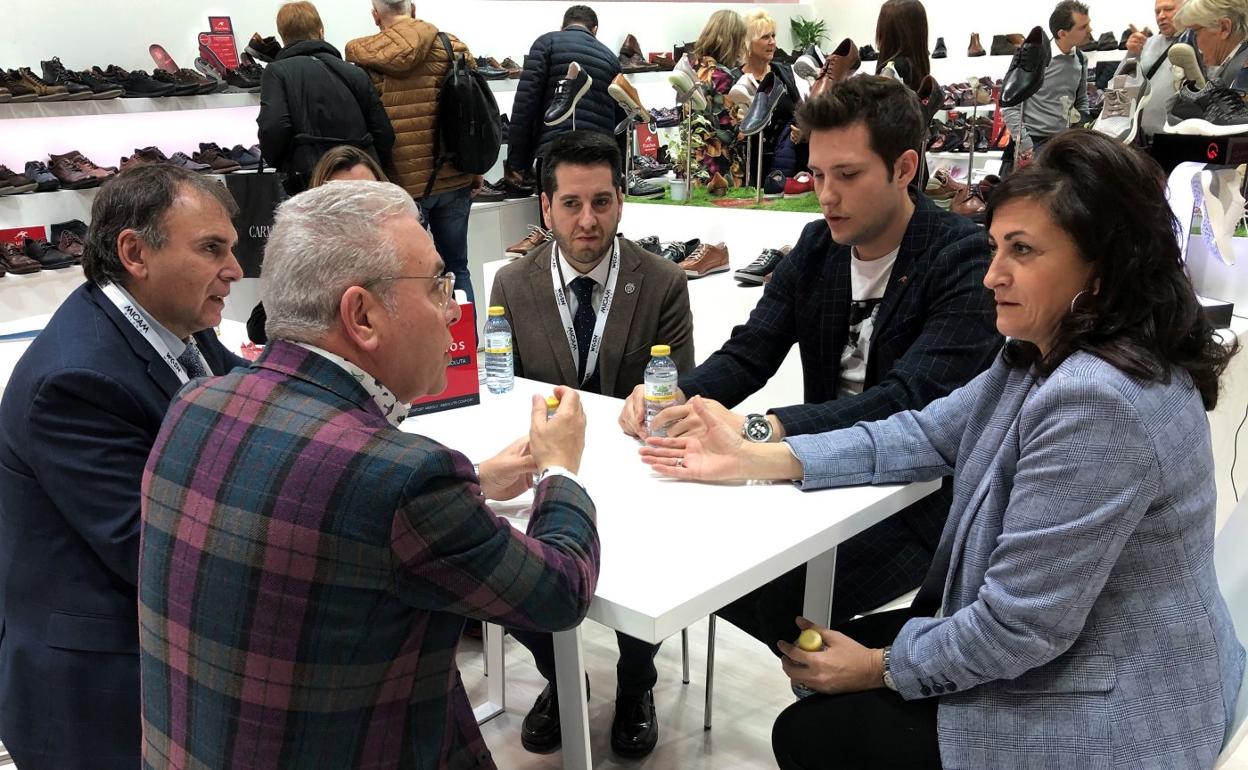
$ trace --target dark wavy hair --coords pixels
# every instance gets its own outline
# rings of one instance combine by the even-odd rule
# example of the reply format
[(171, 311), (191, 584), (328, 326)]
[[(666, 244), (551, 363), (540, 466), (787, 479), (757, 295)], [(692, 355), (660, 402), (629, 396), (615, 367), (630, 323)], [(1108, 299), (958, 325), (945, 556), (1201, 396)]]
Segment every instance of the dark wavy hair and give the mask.
[(924, 77), (930, 74), (930, 62), (928, 48), (928, 23), (925, 9), (920, 0), (887, 0), (881, 7), (878, 15), (875, 36), (878, 56), (876, 70), (877, 76), (889, 62), (899, 58), (905, 59), (906, 64), (897, 68), (907, 87), (916, 91)]
[(1174, 368), (1184, 369), (1191, 377), (1208, 411), (1216, 406), (1220, 376), (1239, 346), (1223, 346), (1205, 315), (1184, 269), (1176, 236), (1187, 237), (1166, 201), (1166, 178), (1160, 167), (1148, 156), (1098, 132), (1074, 128), (1060, 134), (1045, 145), (1035, 161), (992, 189), (985, 218), (990, 228), (995, 211), (1012, 200), (1029, 199), (1046, 205), (1055, 223), (1071, 237), (1099, 283), (1097, 294), (1085, 293), (1060, 322), (1049, 354), (1042, 356), (1036, 344), (1014, 339), (1007, 344), (1002, 358), (1013, 367), (1035, 367), (1041, 375), (1049, 375), (1071, 354), (1085, 350), (1138, 379), (1168, 382)]

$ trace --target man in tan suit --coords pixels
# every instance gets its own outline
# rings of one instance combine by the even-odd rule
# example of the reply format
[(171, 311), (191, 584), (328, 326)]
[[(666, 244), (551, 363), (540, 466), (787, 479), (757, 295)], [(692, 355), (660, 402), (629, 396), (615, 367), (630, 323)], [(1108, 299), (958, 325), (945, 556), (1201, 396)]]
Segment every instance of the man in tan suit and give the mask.
[[(503, 306), (512, 328), (516, 375), (622, 398), (642, 381), (652, 345), (667, 344), (679, 371), (691, 370), (694, 364), (692, 324), (685, 274), (678, 266), (616, 235), (623, 202), (620, 150), (610, 136), (590, 131), (571, 131), (554, 139), (543, 166), (542, 211), (555, 239), (500, 270), (493, 285), (490, 304)], [(658, 739), (652, 690), (658, 678), (653, 659), (659, 647), (617, 633), (620, 651), (611, 746), (618, 754), (633, 758), (648, 755)], [(533, 652), (538, 669), (549, 683), (524, 720), (521, 743), (530, 751), (545, 752), (560, 746), (561, 738), (551, 635), (511, 630), (512, 635)]]
[(468, 219), (472, 198), (483, 184), (483, 178), (458, 171), (449, 160), (438, 166), (438, 149), (435, 145), (437, 107), (444, 76), (451, 66), (446, 47), (476, 67), (469, 49), (453, 35), (447, 34), (445, 43), (439, 36), (440, 30), (429, 22), (415, 18), (415, 10), (411, 0), (372, 0), (373, 18), (379, 33), (350, 41), (345, 48), (346, 60), (366, 69), (379, 93), (395, 134), (391, 168), (385, 169), (391, 181), (404, 188), (420, 205), (422, 219), (448, 269), (456, 274), (456, 288), (465, 289), (470, 301), (475, 298), (468, 267)]

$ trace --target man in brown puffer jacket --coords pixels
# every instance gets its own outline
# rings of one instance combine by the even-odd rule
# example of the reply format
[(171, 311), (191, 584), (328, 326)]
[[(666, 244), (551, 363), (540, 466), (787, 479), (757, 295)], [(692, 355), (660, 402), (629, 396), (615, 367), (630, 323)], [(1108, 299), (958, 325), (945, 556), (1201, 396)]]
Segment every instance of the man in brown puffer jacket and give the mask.
[[(442, 83), (450, 63), (435, 25), (415, 18), (411, 0), (373, 0), (373, 17), (380, 31), (374, 35), (350, 41), (345, 48), (346, 59), (368, 71), (395, 132), (391, 168), (386, 169), (391, 181), (403, 187), (419, 204), (438, 251), (448, 269), (456, 274), (455, 287), (465, 289), (471, 302), (474, 297), (467, 262), (468, 217), (472, 199), (483, 183), (483, 177), (463, 173), (446, 161), (435, 174), (437, 105)], [(474, 61), (467, 47), (453, 35), (448, 34), (454, 54), (463, 54), (470, 65)]]

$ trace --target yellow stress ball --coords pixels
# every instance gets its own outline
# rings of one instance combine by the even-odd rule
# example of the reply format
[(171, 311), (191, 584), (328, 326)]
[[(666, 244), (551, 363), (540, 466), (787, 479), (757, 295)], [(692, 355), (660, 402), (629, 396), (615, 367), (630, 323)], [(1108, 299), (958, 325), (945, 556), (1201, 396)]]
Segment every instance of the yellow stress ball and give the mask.
[(806, 629), (801, 632), (796, 642), (798, 647), (804, 651), (813, 652), (821, 651), (824, 648), (822, 636), (814, 629)]

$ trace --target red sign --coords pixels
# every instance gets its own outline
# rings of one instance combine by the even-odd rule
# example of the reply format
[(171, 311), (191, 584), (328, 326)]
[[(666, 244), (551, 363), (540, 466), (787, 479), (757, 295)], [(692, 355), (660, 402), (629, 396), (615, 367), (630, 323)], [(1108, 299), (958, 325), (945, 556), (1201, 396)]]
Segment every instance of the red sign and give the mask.
[[(198, 39), (201, 49), (206, 49), (222, 64), (229, 69), (236, 69), (239, 65), (239, 60), (233, 33), (200, 33)], [(211, 57), (204, 54), (203, 58), (213, 64)]]
[(209, 16), (209, 27), (211, 32), (221, 34), (233, 34), (232, 22), (229, 16)]
[(648, 124), (640, 123), (636, 127), (636, 140), (635, 145), (638, 155), (647, 156), (657, 160), (659, 143), (657, 133), (651, 130)]
[(38, 239), (46, 239), (47, 235), (45, 227), (41, 226), (33, 226), (4, 229), (0, 229), (0, 243), (12, 243), (20, 248), (23, 247), (25, 238)]
[(474, 307), (472, 303), (461, 303), (461, 319), (452, 328), (451, 361), (447, 370), (447, 388), (439, 394), (418, 399), (412, 403), (410, 414), (422, 414), (473, 405), (480, 403)]

